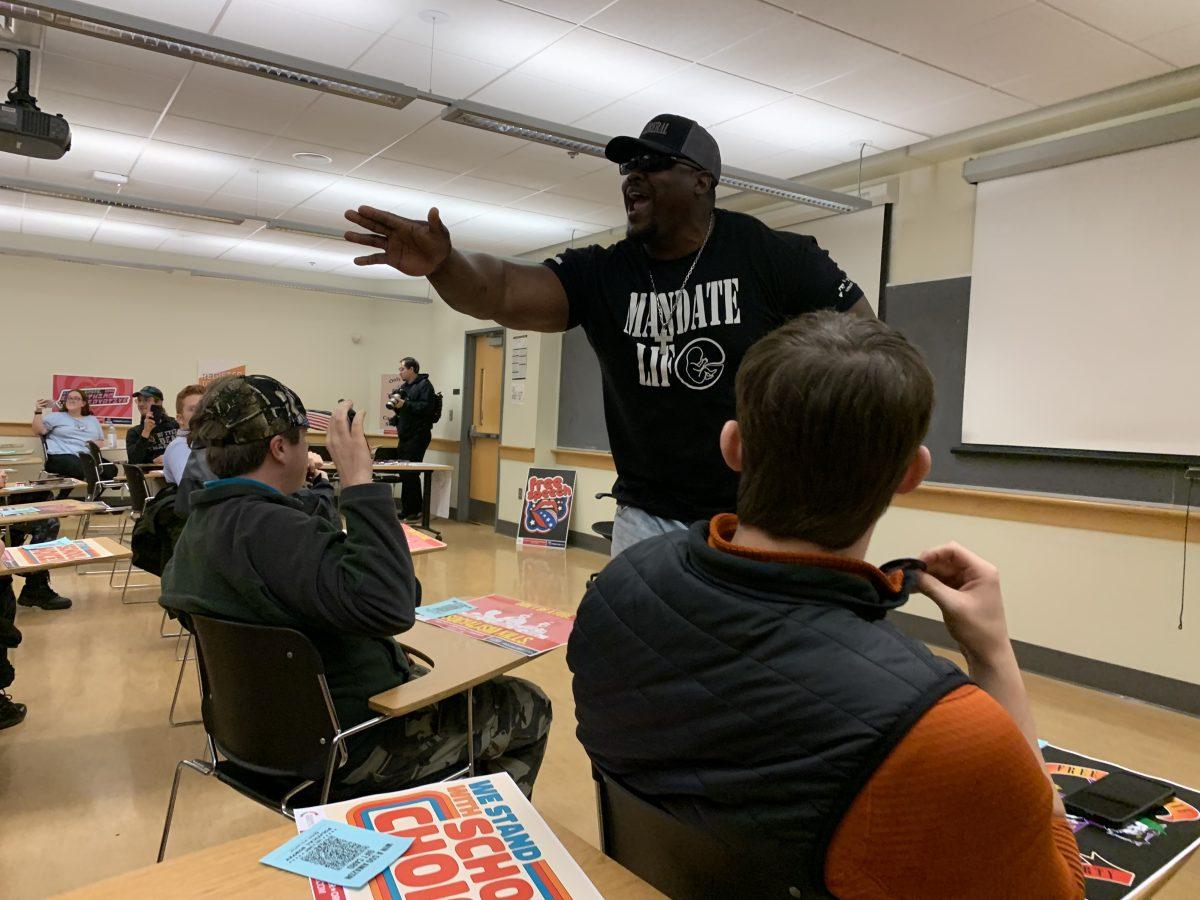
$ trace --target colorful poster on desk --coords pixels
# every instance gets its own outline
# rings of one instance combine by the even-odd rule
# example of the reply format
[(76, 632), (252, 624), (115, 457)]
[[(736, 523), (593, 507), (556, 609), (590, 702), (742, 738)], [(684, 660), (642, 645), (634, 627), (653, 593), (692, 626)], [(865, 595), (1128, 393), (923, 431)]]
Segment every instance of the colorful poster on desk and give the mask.
[(314, 900), (407, 900), (449, 898), (540, 898), (544, 900), (599, 900), (601, 895), (506, 772), (494, 775), (442, 782), (402, 791), (296, 810), (297, 829), (301, 833), (324, 820), (416, 840), (404, 854), (360, 890), (309, 880)]
[[(1142, 896), (1177, 863), (1200, 846), (1200, 792), (1172, 784), (1176, 794), (1164, 805), (1121, 829), (1111, 829), (1084, 819), (1068, 815), (1078, 846), (1085, 876), (1086, 900), (1123, 900)], [(1169, 784), (1165, 779), (1127, 769), (1106, 761), (1088, 757), (1044, 743), (1042, 749), (1048, 771), (1060, 794), (1068, 794), (1112, 773), (1131, 773)]]
[(8, 548), (3, 554), (2, 563), (6, 569), (80, 562), (80, 563), (113, 555), (96, 541), (88, 539), (73, 541), (65, 537), (54, 541)]
[(120, 378), (101, 376), (54, 374), (52, 381), (52, 398), (61, 403), (70, 390), (81, 390), (87, 398), (93, 414), (103, 423), (122, 424), (133, 424), (133, 380), (129, 378)]
[(569, 538), (569, 523), (573, 505), (576, 475), (575, 470), (529, 468), (521, 517), (517, 539), (518, 547), (531, 546), (565, 549)]
[(531, 656), (546, 652), (567, 643), (575, 618), (559, 610), (493, 594), (469, 600), (471, 609), (430, 620), (430, 624)]

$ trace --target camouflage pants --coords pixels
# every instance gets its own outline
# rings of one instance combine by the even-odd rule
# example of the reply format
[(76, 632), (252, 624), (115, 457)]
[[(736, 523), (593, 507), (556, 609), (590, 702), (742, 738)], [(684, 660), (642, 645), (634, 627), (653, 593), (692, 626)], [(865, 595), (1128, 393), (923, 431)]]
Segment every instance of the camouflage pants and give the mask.
[[(467, 735), (466, 694), (461, 694), (394, 721), (382, 723), (363, 734), (362, 739), (376, 744), (364, 761), (338, 777), (333, 794), (341, 798), (384, 792), (435, 780), (467, 765)], [(552, 713), (550, 700), (538, 687), (522, 679), (499, 676), (473, 689), (473, 710), (477, 773), (508, 772), (526, 796), (530, 796), (546, 747)]]

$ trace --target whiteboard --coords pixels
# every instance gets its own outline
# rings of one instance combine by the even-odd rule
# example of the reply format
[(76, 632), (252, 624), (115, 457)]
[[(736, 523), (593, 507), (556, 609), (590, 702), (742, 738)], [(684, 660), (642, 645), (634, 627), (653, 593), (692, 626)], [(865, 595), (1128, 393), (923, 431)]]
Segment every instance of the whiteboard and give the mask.
[(878, 313), (884, 258), (885, 204), (861, 211), (805, 221), (779, 230), (795, 233), (811, 235), (849, 277), (860, 286), (873, 310)]
[(1192, 396), (1200, 363), (1200, 140), (1190, 140), (983, 183), (978, 189), (966, 362), (962, 439), (967, 443), (1188, 455), (1200, 454), (1200, 419)]

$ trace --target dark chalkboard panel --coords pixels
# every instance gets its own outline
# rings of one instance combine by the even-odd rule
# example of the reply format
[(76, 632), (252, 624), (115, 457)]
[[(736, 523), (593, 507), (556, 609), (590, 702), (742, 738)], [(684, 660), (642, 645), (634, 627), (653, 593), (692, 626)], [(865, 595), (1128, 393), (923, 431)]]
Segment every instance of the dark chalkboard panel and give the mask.
[(606, 451), (610, 450), (603, 407), (602, 380), (598, 359), (581, 327), (575, 327), (563, 335), (560, 374), (559, 410), (557, 440), (560, 447)]
[(997, 454), (952, 452), (960, 446), (971, 278), (967, 277), (886, 287), (886, 320), (902, 332), (923, 351), (936, 380), (937, 400), (927, 444), (933, 454), (933, 467), (929, 480), (957, 485), (1042, 492), (1143, 502), (1183, 503), (1187, 493), (1186, 462), (1170, 463), (1134, 462), (1086, 456), (1070, 459), (1043, 459)]

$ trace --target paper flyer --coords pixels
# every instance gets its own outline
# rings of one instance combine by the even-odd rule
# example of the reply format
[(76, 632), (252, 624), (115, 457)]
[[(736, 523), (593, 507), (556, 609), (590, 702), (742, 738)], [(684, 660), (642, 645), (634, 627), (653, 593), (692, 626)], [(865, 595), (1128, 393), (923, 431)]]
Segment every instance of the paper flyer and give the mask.
[(445, 548), (445, 543), (403, 523), (403, 528), (410, 553), (414, 555), (424, 552), (428, 552)]
[(61, 538), (55, 541), (7, 548), (3, 556), (3, 567), (7, 569), (42, 566), (104, 558), (113, 555), (92, 539), (78, 540), (74, 541), (68, 538)]
[[(1087, 820), (1068, 815), (1078, 845), (1085, 876), (1086, 900), (1125, 900), (1141, 896), (1177, 862), (1200, 846), (1200, 793), (1192, 789), (1172, 784), (1176, 793), (1164, 806), (1120, 829), (1111, 829)], [(1088, 757), (1043, 742), (1042, 749), (1048, 772), (1060, 793), (1068, 794), (1111, 773), (1126, 772), (1169, 784), (1169, 780), (1121, 767), (1107, 761)]]
[(314, 900), (417, 900), (421, 898), (541, 898), (545, 900), (582, 900), (602, 897), (507, 773), (444, 782), (296, 811), (297, 830), (302, 833), (320, 822), (331, 820), (416, 841), (402, 856), (360, 890), (348, 889), (310, 879)]
[(430, 620), (432, 625), (459, 633), (530, 656), (546, 652), (566, 644), (573, 626), (574, 617), (552, 608), (493, 594), (466, 601), (472, 607), (468, 612), (454, 613)]

